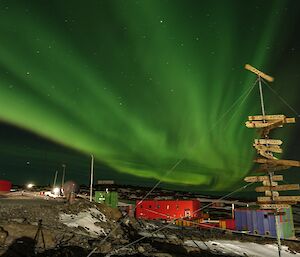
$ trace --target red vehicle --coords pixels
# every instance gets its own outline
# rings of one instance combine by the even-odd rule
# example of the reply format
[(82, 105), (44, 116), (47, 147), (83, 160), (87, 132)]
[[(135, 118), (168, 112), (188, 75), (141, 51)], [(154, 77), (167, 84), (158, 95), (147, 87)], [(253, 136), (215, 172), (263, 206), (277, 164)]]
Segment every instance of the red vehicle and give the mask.
[(201, 217), (200, 205), (200, 201), (196, 200), (146, 200), (142, 201), (136, 201), (136, 219), (144, 219), (153, 220), (157, 219), (166, 220), (170, 220), (180, 218), (196, 218)]

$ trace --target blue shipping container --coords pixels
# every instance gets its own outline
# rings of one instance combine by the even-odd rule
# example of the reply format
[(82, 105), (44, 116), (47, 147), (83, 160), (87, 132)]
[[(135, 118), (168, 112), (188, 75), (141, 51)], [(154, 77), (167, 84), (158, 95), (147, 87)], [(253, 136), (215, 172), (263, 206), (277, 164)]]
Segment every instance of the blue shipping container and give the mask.
[(273, 215), (268, 215), (269, 228), (270, 236), (276, 237), (277, 236), (276, 229), (276, 223), (275, 216)]
[(274, 215), (274, 210), (248, 209), (235, 209), (235, 217), (236, 229), (239, 231), (248, 231), (253, 234), (266, 235), (273, 236), (271, 237), (276, 237), (277, 235), (276, 219), (278, 219), (278, 228), (281, 238), (291, 238), (295, 236), (292, 212), (292, 208), (286, 208), (278, 211), (285, 213), (283, 215), (277, 216)]
[(252, 219), (252, 230), (249, 231), (254, 234), (258, 234), (259, 233), (258, 231), (258, 227), (257, 214), (255, 210), (253, 210), (251, 211)]
[(242, 231), (242, 218), (241, 211), (239, 210), (235, 210), (235, 217), (236, 227), (237, 231)]
[(250, 233), (253, 233), (253, 229), (252, 214), (252, 210), (249, 209), (247, 210), (246, 211), (247, 226), (246, 229), (248, 231), (250, 231)]
[(257, 226), (258, 234), (260, 235), (264, 235), (265, 230), (264, 229), (264, 213), (261, 211), (255, 211), (255, 214), (257, 218)]
[(242, 225), (242, 229), (243, 231), (247, 231), (248, 230), (247, 221), (247, 210), (242, 210), (241, 213)]

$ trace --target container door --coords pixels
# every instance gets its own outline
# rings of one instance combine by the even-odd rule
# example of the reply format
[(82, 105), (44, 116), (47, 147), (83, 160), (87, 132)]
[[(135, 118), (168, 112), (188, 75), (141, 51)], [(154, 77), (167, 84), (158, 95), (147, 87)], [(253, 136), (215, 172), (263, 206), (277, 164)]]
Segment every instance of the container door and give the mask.
[(241, 231), (242, 229), (242, 225), (241, 214), (241, 210), (237, 210), (236, 208), (235, 213), (236, 229), (237, 231)]
[(96, 191), (95, 194), (95, 201), (98, 203), (104, 203), (105, 201), (105, 193), (100, 191)]
[(246, 213), (247, 225), (247, 229), (245, 230), (251, 231), (249, 232), (253, 233), (253, 227), (252, 214), (252, 210), (247, 210)]
[(246, 210), (242, 210), (241, 212), (242, 224), (242, 229), (243, 231), (247, 231), (248, 230), (247, 225), (247, 212)]
[(252, 223), (252, 227), (253, 231), (250, 232), (254, 234), (259, 234), (259, 232), (257, 220), (257, 212), (256, 210), (252, 210), (251, 213)]
[(191, 216), (191, 212), (190, 209), (185, 209), (184, 216), (185, 217), (190, 217)]
[(267, 211), (265, 211), (263, 217), (263, 223), (264, 231), (264, 235), (270, 235), (270, 229), (269, 220), (269, 216)]
[(262, 211), (256, 211), (257, 218), (258, 234), (260, 235), (264, 235), (264, 212)]
[(277, 236), (276, 229), (276, 219), (275, 215), (268, 215), (269, 223), (269, 227), (270, 231), (269, 231), (271, 236), (275, 237)]

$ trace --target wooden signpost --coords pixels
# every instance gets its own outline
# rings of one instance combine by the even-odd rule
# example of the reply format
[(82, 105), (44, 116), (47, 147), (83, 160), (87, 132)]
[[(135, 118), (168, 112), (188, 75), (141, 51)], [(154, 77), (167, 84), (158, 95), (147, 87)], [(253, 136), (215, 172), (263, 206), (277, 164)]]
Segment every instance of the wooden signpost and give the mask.
[(264, 192), (268, 190), (269, 192), (269, 190), (274, 191), (281, 191), (294, 190), (298, 190), (300, 189), (299, 184), (285, 184), (287, 185), (282, 185), (272, 186), (274, 187), (270, 186), (266, 186), (256, 187), (255, 191), (258, 192)]
[(299, 190), (300, 188), (299, 184), (286, 184), (279, 185), (278, 182), (283, 181), (283, 175), (275, 175), (275, 172), (286, 170), (292, 167), (300, 167), (300, 161), (278, 159), (274, 154), (279, 154), (283, 152), (281, 146), (283, 142), (277, 139), (271, 139), (269, 135), (271, 131), (277, 128), (282, 128), (284, 125), (296, 122), (295, 118), (289, 118), (282, 114), (276, 115), (266, 115), (264, 105), (264, 101), (262, 87), (262, 81), (263, 79), (269, 82), (274, 81), (274, 78), (260, 71), (247, 63), (244, 68), (256, 74), (259, 87), (262, 115), (248, 116), (248, 120), (245, 124), (247, 128), (253, 128), (258, 129), (261, 138), (254, 140), (253, 147), (257, 150), (258, 157), (253, 161), (259, 164), (259, 168), (255, 171), (265, 174), (261, 176), (249, 176), (244, 178), (244, 181), (251, 183), (261, 182), (264, 184), (255, 188), (256, 192), (264, 192), (266, 196), (261, 196), (257, 197), (257, 204), (263, 209), (273, 209), (276, 216), (276, 225), (278, 244), (278, 248), (279, 256), (281, 256), (281, 245), (279, 229), (279, 216), (282, 208), (288, 208), (293, 204), (300, 202), (300, 196), (280, 196), (278, 191)]
[(300, 167), (300, 161), (278, 159), (274, 154), (278, 154), (282, 153), (281, 145), (283, 144), (282, 140), (274, 139), (269, 138), (269, 134), (273, 129), (280, 128), (287, 124), (296, 122), (295, 118), (286, 117), (284, 114), (274, 115), (266, 115), (264, 107), (264, 102), (263, 98), (261, 80), (264, 79), (271, 82), (275, 79), (268, 75), (267, 75), (248, 64), (244, 67), (258, 76), (262, 114), (263, 115), (256, 115), (248, 116), (248, 121), (244, 124), (249, 128), (255, 128), (259, 130), (261, 138), (254, 140), (253, 147), (257, 150), (258, 157), (253, 161), (259, 164), (259, 169), (255, 172), (265, 173), (265, 176), (256, 176), (246, 177), (244, 180), (251, 183), (258, 182), (262, 182), (263, 186), (256, 187), (256, 192), (264, 192), (266, 197), (258, 197), (257, 202), (258, 204), (265, 203), (269, 203), (268, 208), (273, 208), (278, 209), (277, 204), (285, 202), (292, 203), (300, 202), (300, 196), (280, 196), (278, 191), (299, 190), (300, 188), (299, 184), (282, 185), (278, 185), (278, 181), (283, 181), (283, 175), (275, 175), (275, 172), (286, 170), (292, 167)]

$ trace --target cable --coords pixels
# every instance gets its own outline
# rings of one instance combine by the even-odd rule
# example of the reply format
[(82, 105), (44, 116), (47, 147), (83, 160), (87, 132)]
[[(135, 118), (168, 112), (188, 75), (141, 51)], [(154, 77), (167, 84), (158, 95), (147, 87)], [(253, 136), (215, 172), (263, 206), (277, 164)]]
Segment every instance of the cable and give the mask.
[(262, 79), (262, 82), (266, 85), (267, 85), (268, 88), (282, 101), (293, 113), (297, 115), (297, 117), (300, 117), (300, 115), (292, 106), (288, 104), (288, 102), (275, 91), (266, 81)]
[[(212, 127), (212, 129), (227, 115), (231, 110), (240, 100), (241, 99), (243, 98), (246, 93), (246, 96), (247, 94), (246, 99), (255, 86), (258, 80), (257, 78), (254, 83), (251, 87), (246, 89), (239, 97), (227, 110), (223, 115), (222, 114), (215, 124)], [(239, 108), (241, 104), (239, 104), (238, 106)], [(245, 100), (242, 100), (242, 104), (244, 101)], [(237, 107), (236, 111), (238, 109)]]
[(224, 129), (227, 128), (230, 123), (235, 115), (236, 115), (238, 111), (240, 106), (244, 103), (254, 88), (255, 87), (258, 80), (257, 78), (256, 80), (252, 86), (252, 87), (248, 89), (247, 93), (238, 106), (235, 110), (231, 117), (230, 118), (227, 122), (227, 123), (224, 127)]
[[(116, 225), (105, 237), (105, 238), (100, 241), (100, 245), (101, 245), (107, 240), (110, 235), (118, 229), (120, 225), (127, 216), (127, 215), (117, 224)], [(160, 179), (155, 185), (142, 199), (135, 207), (133, 211), (135, 211), (135, 210), (139, 204), (140, 204), (156, 189), (159, 185), (161, 183), (162, 179)], [(162, 178), (163, 178), (168, 175), (182, 162), (184, 158), (178, 160), (165, 174)], [(99, 247), (95, 247), (87, 256), (88, 257), (90, 257), (98, 248)]]
[[(222, 114), (218, 120), (214, 123), (209, 132), (210, 134), (218, 124), (231, 110), (244, 96), (246, 94), (247, 96), (245, 97), (247, 97), (254, 87), (257, 81), (257, 79), (254, 84), (244, 92), (242, 94), (227, 110), (227, 111)], [(187, 156), (184, 156), (175, 163), (154, 186), (143, 198), (139, 203), (140, 204), (159, 186), (162, 181), (162, 179), (171, 173), (186, 157)], [(108, 238), (120, 225), (123, 221), (123, 220), (127, 215), (117, 223), (114, 229), (110, 231), (110, 232), (102, 241), (101, 239), (100, 245), (105, 242)], [(98, 248), (99, 247), (95, 247), (87, 256), (88, 257), (90, 257)], [(135, 206), (134, 210), (135, 210), (137, 206)], [(243, 99), (242, 103), (244, 101)]]
[[(135, 244), (141, 241), (146, 238), (148, 237), (144, 236), (126, 245), (121, 247), (121, 248), (114, 250), (108, 255), (104, 256), (107, 257), (108, 257), (115, 252), (117, 252)], [(218, 199), (219, 200), (221, 200), (232, 195), (237, 192), (241, 190), (246, 188), (256, 182), (251, 182), (253, 183), (249, 183), (239, 188), (224, 196)], [(170, 226), (171, 225), (170, 223), (154, 231), (153, 233), (156, 233)], [(194, 211), (193, 214), (196, 212), (198, 212), (208, 207), (214, 203), (210, 203), (205, 206)], [(178, 218), (176, 219), (172, 219), (171, 222), (178, 220), (180, 219)]]

